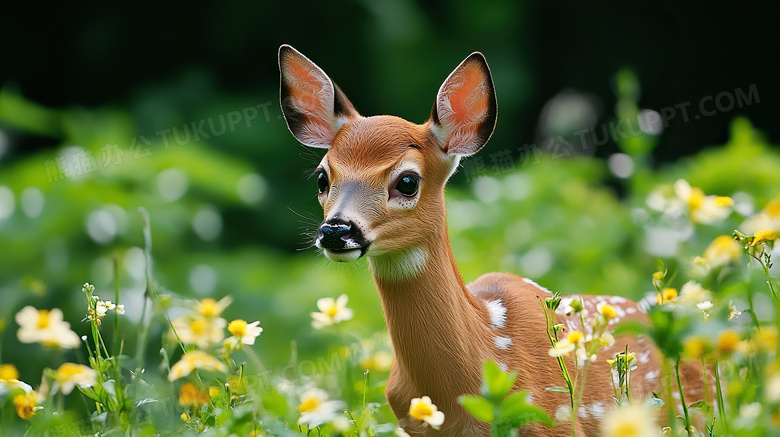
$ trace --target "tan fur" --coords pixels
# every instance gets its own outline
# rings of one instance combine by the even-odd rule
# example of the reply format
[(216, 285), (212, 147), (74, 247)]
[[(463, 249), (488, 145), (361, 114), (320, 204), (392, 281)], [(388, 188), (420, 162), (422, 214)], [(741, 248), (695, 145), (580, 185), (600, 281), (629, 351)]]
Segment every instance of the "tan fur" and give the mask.
[[(305, 132), (305, 140), (331, 145), (326, 157), (330, 189), (320, 196), (326, 221), (336, 216), (352, 221), (370, 243), (366, 252), (385, 315), (396, 358), (387, 384), (386, 397), (401, 426), (412, 436), (489, 435), (488, 426), (472, 417), (456, 402), (459, 395), (479, 393), (483, 361), (491, 359), (519, 372), (515, 388), (531, 391), (533, 403), (542, 407), (553, 417), (560, 406), (569, 406), (568, 394), (544, 390), (549, 387), (566, 385), (555, 359), (547, 355), (551, 345), (545, 333), (545, 319), (539, 300), (549, 296), (549, 292), (519, 277), (503, 273), (488, 273), (467, 286), (459, 271), (448, 238), (444, 187), (459, 156), (475, 153), (489, 137), (493, 127), (485, 124), (495, 120), (495, 100), (492, 96), (492, 83), (485, 62), (472, 55), (445, 81), (434, 107), (455, 108), (474, 101), (481, 118), (458, 113), (448, 115), (454, 120), (465, 119), (471, 124), (441, 125), (436, 115), (421, 126), (393, 116), (360, 117), (339, 90), (327, 95), (345, 99), (339, 105), (347, 110), (337, 115), (346, 122), (331, 133), (312, 139), (305, 119), (294, 112), (285, 112), (294, 135)], [(661, 392), (661, 378), (646, 379), (647, 373), (660, 371), (661, 357), (649, 339), (619, 337), (613, 347), (602, 352), (589, 371), (581, 405), (585, 414), (576, 422), (579, 436), (598, 436), (600, 418), (613, 407), (611, 376), (606, 360), (626, 348), (644, 358), (632, 376), (633, 399), (643, 399), (652, 392)], [(400, 163), (419, 169), (422, 179), (414, 208), (394, 208), (388, 200)], [(440, 432), (408, 417), (411, 398), (428, 396), (447, 417)], [(280, 51), (283, 99), (286, 92), (305, 102), (306, 98), (285, 76), (285, 58), (294, 59), (294, 77), (305, 77), (308, 59), (283, 47)], [(614, 297), (611, 304), (623, 313), (622, 320), (647, 321), (634, 302)], [(522, 435), (571, 436), (571, 424), (565, 421), (552, 430), (535, 425), (522, 430)], [(701, 399), (701, 380), (695, 367), (685, 368), (690, 388), (685, 400), (690, 403)], [(506, 311), (501, 326), (495, 326), (485, 303), (498, 300)], [(596, 304), (610, 297), (585, 296), (585, 305), (594, 315)], [(319, 83), (326, 83), (317, 67), (310, 65)], [(557, 315), (559, 323), (569, 326), (564, 315)], [(569, 327), (582, 329), (578, 322)], [(570, 358), (568, 367), (575, 368)]]

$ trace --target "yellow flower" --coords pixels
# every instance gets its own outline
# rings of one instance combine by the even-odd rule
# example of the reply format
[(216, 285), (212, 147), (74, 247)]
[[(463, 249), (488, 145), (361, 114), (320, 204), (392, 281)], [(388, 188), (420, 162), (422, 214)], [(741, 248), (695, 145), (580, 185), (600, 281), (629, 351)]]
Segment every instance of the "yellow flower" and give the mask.
[(559, 357), (566, 356), (577, 348), (577, 346), (569, 341), (567, 338), (565, 338), (555, 343), (553, 347), (548, 351), (549, 356), (554, 357)]
[(757, 331), (755, 338), (759, 346), (762, 350), (771, 352), (775, 350), (777, 346), (778, 340), (778, 332), (776, 327), (770, 327), (763, 327)]
[(20, 418), (26, 420), (31, 418), (35, 413), (37, 409), (36, 395), (33, 391), (28, 393), (16, 395), (13, 399), (13, 403), (17, 414)]
[(608, 304), (601, 303), (597, 305), (598, 312), (607, 320), (613, 319), (617, 317), (617, 313), (616, 309), (612, 306)]
[(712, 300), (712, 295), (710, 291), (703, 288), (698, 282), (692, 280), (685, 283), (680, 290), (680, 302), (685, 304), (694, 305), (700, 304), (700, 303)]
[(699, 360), (704, 354), (710, 346), (709, 342), (706, 338), (698, 337), (690, 337), (684, 342), (683, 347), (683, 352), (686, 357), (692, 360)]
[(741, 311), (739, 311), (733, 303), (733, 301), (729, 301), (729, 311), (728, 320), (730, 321), (742, 314)]
[(569, 343), (577, 345), (583, 341), (584, 337), (584, 336), (582, 332), (578, 331), (572, 331), (567, 335), (566, 339)]
[(613, 336), (610, 332), (604, 332), (596, 339), (598, 340), (598, 344), (603, 347), (611, 347), (615, 342), (615, 340)]
[(240, 343), (249, 345), (253, 345), (257, 336), (258, 336), (263, 332), (263, 328), (258, 326), (260, 321), (256, 321), (249, 324), (244, 319), (236, 319), (229, 324), (227, 329), (236, 339)]
[(721, 235), (714, 240), (706, 250), (704, 254), (704, 257), (710, 267), (716, 267), (725, 265), (739, 258), (742, 253), (742, 248), (739, 243), (734, 240), (731, 236), (725, 235)]
[(737, 349), (740, 342), (740, 338), (738, 334), (732, 330), (725, 330), (719, 334), (716, 344), (716, 351), (719, 357), (727, 357), (734, 353)]
[(445, 419), (444, 413), (438, 410), (436, 405), (434, 405), (429, 396), (424, 396), (421, 398), (412, 398), (409, 413), (410, 417), (416, 420), (423, 421), (436, 430), (439, 430)]
[(775, 371), (771, 371), (767, 377), (767, 381), (765, 385), (765, 394), (767, 401), (774, 404), (780, 401), (780, 374)]
[(330, 422), (339, 417), (341, 411), (345, 406), (343, 402), (328, 399), (328, 394), (323, 390), (316, 388), (312, 388), (303, 393), (298, 409), (301, 414), (298, 423), (309, 426), (318, 426)]
[(97, 380), (98, 372), (88, 366), (71, 363), (63, 363), (56, 372), (55, 380), (63, 394), (67, 395), (72, 392), (73, 388), (78, 385), (81, 388), (87, 388), (97, 384)]
[(227, 306), (232, 302), (232, 298), (227, 296), (218, 301), (212, 298), (206, 298), (200, 301), (196, 306), (196, 311), (203, 316), (209, 318), (214, 317), (218, 317)]
[(198, 389), (194, 384), (188, 382), (181, 386), (178, 402), (181, 407), (192, 407), (197, 409), (209, 403), (209, 396), (204, 392)]
[(721, 207), (731, 207), (735, 204), (732, 198), (727, 196), (716, 196), (713, 202), (716, 206)]
[(656, 413), (652, 410), (639, 405), (632, 405), (615, 409), (608, 413), (601, 424), (601, 437), (656, 437), (661, 433), (655, 421), (655, 417)]
[(201, 315), (186, 315), (177, 318), (172, 321), (172, 325), (176, 335), (181, 342), (185, 344), (194, 344), (201, 348), (206, 348), (221, 341), (224, 337), (224, 329), (227, 323), (225, 319), (218, 317), (205, 317)]
[(760, 243), (771, 242), (778, 238), (778, 234), (773, 230), (764, 229), (755, 232), (752, 239), (750, 243), (751, 246), (754, 246)]
[(677, 298), (678, 294), (677, 289), (673, 288), (669, 288), (667, 287), (662, 290), (656, 297), (657, 303), (662, 305), (671, 301)]
[(25, 393), (29, 393), (33, 391), (31, 386), (17, 379), (0, 379), (0, 399), (4, 398), (10, 393), (19, 389), (23, 390)]
[(19, 378), (19, 372), (13, 364), (0, 364), (0, 380), (15, 380)]
[(706, 224), (711, 224), (723, 220), (729, 216), (733, 205), (733, 201), (730, 197), (722, 196), (706, 196), (700, 188), (690, 186), (687, 181), (680, 179), (675, 183), (674, 187), (675, 191), (680, 198), (687, 203), (691, 219), (695, 222)]
[(780, 197), (768, 203), (762, 211), (746, 220), (740, 228), (745, 233), (749, 235), (753, 234), (761, 230), (772, 230), (776, 232), (780, 232)]
[(173, 365), (168, 376), (169, 382), (186, 376), (196, 369), (200, 370), (211, 371), (226, 372), (227, 368), (224, 363), (218, 360), (214, 357), (205, 352), (196, 350), (185, 353), (178, 362)]
[(16, 314), (15, 319), (20, 326), (17, 336), (20, 342), (25, 343), (40, 343), (49, 346), (54, 346), (62, 348), (77, 348), (80, 344), (80, 339), (78, 335), (70, 329), (70, 324), (64, 321), (62, 311), (58, 309), (46, 310), (38, 310), (31, 306), (26, 306)]
[(312, 326), (316, 329), (320, 329), (324, 327), (336, 324), (346, 320), (350, 320), (353, 316), (353, 311), (345, 306), (348, 301), (348, 297), (345, 293), (334, 299), (329, 297), (318, 299), (317, 304), (320, 312), (311, 312), (312, 322)]

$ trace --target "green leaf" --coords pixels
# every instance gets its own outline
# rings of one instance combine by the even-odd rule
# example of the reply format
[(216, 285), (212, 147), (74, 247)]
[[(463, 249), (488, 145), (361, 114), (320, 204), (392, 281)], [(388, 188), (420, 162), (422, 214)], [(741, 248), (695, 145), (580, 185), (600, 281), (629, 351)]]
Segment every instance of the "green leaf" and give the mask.
[(569, 393), (569, 389), (567, 387), (555, 386), (553, 387), (549, 387), (545, 389), (547, 391), (554, 392)]
[(469, 395), (463, 395), (458, 398), (458, 402), (470, 413), (479, 420), (486, 422), (492, 422), (494, 419), (494, 405), (489, 401), (481, 396)]
[(624, 334), (635, 335), (644, 334), (648, 334), (648, 326), (643, 323), (632, 321), (627, 321), (619, 324), (615, 329), (613, 333), (616, 336)]
[(284, 417), (287, 413), (287, 400), (273, 388), (272, 390), (264, 392), (261, 396), (262, 404), (268, 412), (278, 417)]
[(546, 412), (540, 408), (527, 402), (528, 395), (528, 391), (520, 391), (512, 394), (503, 402), (499, 410), (499, 420), (508, 422), (513, 426), (518, 427), (537, 422), (541, 422), (548, 426), (554, 426), (552, 419), (548, 416)]
[(484, 380), (481, 390), (481, 394), (486, 398), (496, 403), (500, 402), (507, 394), (511, 389), (517, 376), (517, 372), (508, 373), (501, 371), (496, 362), (488, 359), (483, 366), (483, 374)]

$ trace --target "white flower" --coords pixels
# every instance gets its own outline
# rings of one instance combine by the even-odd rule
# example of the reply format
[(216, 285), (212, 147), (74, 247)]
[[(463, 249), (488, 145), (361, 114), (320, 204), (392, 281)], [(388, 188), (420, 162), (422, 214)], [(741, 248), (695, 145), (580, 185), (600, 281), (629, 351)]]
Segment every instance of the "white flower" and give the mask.
[(37, 342), (49, 346), (55, 346), (63, 348), (74, 348), (78, 347), (80, 343), (79, 336), (70, 329), (70, 323), (63, 321), (63, 314), (61, 310), (56, 308), (51, 310), (37, 310), (31, 306), (26, 306), (16, 314), (15, 319), (20, 326), (17, 336), (20, 342), (25, 343), (33, 343)]
[(707, 301), (711, 301), (712, 295), (710, 291), (703, 288), (698, 282), (692, 280), (685, 283), (680, 290), (679, 297), (679, 302), (684, 304), (697, 305)]
[(610, 347), (615, 344), (615, 340), (612, 334), (608, 332), (605, 332), (601, 334), (601, 335), (598, 339), (600, 345), (604, 347)]
[(206, 298), (198, 302), (196, 306), (196, 312), (200, 313), (203, 316), (209, 318), (214, 317), (218, 317), (226, 307), (232, 303), (232, 299), (229, 295), (217, 301), (211, 298)]
[(720, 196), (706, 196), (700, 188), (695, 187), (691, 187), (689, 183), (683, 179), (679, 179), (674, 186), (675, 191), (680, 198), (688, 204), (689, 212), (692, 220), (699, 223), (710, 224), (723, 220), (728, 217), (731, 213), (733, 205), (733, 201), (730, 197)]
[(410, 417), (417, 420), (423, 421), (436, 430), (439, 430), (445, 419), (444, 413), (438, 410), (436, 405), (434, 405), (429, 396), (424, 396), (421, 398), (412, 398), (409, 413)]
[(768, 381), (766, 385), (766, 395), (767, 401), (774, 404), (780, 401), (780, 373), (775, 373), (770, 376)]
[(93, 369), (87, 366), (73, 363), (64, 363), (56, 370), (55, 380), (63, 394), (67, 395), (72, 392), (73, 388), (77, 386), (84, 388), (90, 387), (96, 384), (98, 373)]
[(196, 350), (185, 353), (178, 362), (173, 365), (168, 376), (169, 382), (186, 376), (196, 369), (210, 371), (218, 371), (223, 372), (227, 371), (226, 365), (214, 357), (205, 352)]
[(194, 344), (201, 348), (206, 348), (223, 340), (224, 336), (224, 329), (227, 324), (225, 319), (218, 317), (205, 317), (198, 315), (191, 316), (187, 315), (175, 319), (171, 322), (176, 335), (181, 342), (185, 344)]
[(99, 301), (96, 304), (95, 312), (96, 311), (98, 317), (104, 317), (106, 314), (108, 309), (107, 303), (110, 304), (110, 301), (107, 302)]
[(571, 343), (568, 340), (564, 339), (555, 343), (553, 347), (549, 349), (548, 354), (551, 357), (561, 357), (567, 355), (576, 349), (576, 345)]
[(318, 299), (317, 304), (320, 312), (311, 312), (312, 322), (312, 326), (316, 329), (320, 329), (324, 327), (336, 324), (346, 320), (350, 320), (353, 316), (353, 310), (346, 307), (348, 300), (347, 294), (342, 294), (335, 300), (329, 297)]
[(32, 387), (29, 385), (17, 379), (0, 379), (0, 399), (4, 399), (10, 393), (18, 389), (22, 389), (26, 393), (32, 392)]
[(243, 344), (252, 345), (255, 343), (255, 339), (263, 332), (263, 328), (259, 326), (259, 320), (248, 324), (244, 319), (237, 319), (232, 321), (231, 321), (227, 328), (236, 340), (238, 342)]
[(740, 417), (749, 421), (754, 421), (760, 416), (762, 408), (761, 404), (757, 402), (753, 402), (755, 403), (745, 404), (741, 405), (740, 410)]
[(298, 408), (301, 415), (298, 421), (299, 425), (318, 426), (332, 421), (339, 417), (345, 405), (342, 401), (333, 400), (329, 400), (327, 392), (321, 389), (315, 388), (305, 391), (301, 397), (301, 402)]
[(776, 232), (780, 232), (780, 198), (776, 198), (768, 204), (762, 211), (746, 220), (739, 228), (747, 235), (752, 235), (758, 231), (763, 230), (773, 230)]
[(123, 304), (119, 304), (117, 305), (116, 306), (116, 313), (119, 314), (125, 314), (125, 305)]
[(660, 434), (660, 430), (656, 423), (656, 416), (657, 412), (652, 409), (639, 405), (632, 405), (615, 409), (608, 413), (601, 424), (601, 436), (606, 437), (658, 437)]
[(708, 269), (715, 268), (726, 265), (738, 259), (742, 255), (743, 250), (740, 244), (728, 235), (722, 235), (715, 238), (705, 251), (703, 258), (693, 261), (702, 263)]

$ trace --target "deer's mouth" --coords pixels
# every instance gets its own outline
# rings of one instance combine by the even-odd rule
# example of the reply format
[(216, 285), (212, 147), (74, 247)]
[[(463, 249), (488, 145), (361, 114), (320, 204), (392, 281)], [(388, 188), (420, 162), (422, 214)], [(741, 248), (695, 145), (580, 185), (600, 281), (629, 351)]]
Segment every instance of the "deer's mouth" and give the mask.
[(338, 262), (347, 262), (354, 261), (365, 255), (368, 249), (368, 245), (363, 246), (350, 249), (334, 249), (322, 248), (323, 252), (327, 258), (333, 261)]

